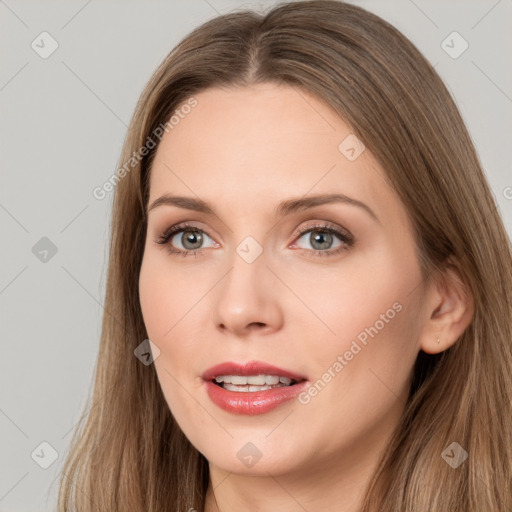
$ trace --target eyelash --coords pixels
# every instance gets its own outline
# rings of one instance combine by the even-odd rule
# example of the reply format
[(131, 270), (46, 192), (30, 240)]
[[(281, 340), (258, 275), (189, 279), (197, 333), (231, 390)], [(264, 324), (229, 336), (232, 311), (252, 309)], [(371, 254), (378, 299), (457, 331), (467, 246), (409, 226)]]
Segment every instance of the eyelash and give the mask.
[[(306, 233), (316, 231), (326, 232), (334, 235), (339, 238), (343, 245), (335, 249), (328, 250), (302, 249), (317, 256), (334, 256), (346, 250), (354, 244), (354, 238), (347, 232), (343, 232), (332, 226), (324, 224), (315, 224), (298, 229), (297, 239), (299, 239)], [(205, 231), (193, 225), (186, 223), (182, 223), (166, 229), (154, 242), (160, 245), (168, 245), (167, 249), (170, 254), (180, 255), (184, 257), (191, 255), (197, 258), (197, 254), (203, 251), (203, 249), (191, 250), (186, 251), (175, 248), (168, 243), (177, 233), (188, 231), (197, 231), (205, 234), (209, 236)]]

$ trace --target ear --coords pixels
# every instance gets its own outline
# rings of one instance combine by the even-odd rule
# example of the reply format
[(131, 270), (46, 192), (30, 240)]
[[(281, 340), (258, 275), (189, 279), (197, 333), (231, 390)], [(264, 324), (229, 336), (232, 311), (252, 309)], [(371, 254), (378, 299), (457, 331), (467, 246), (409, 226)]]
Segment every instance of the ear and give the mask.
[(439, 353), (447, 349), (455, 343), (472, 321), (474, 310), (474, 299), (471, 291), (464, 279), (454, 258), (449, 258), (443, 270), (437, 270), (427, 287), (426, 300), (424, 312), (423, 326), (420, 336), (420, 348), (425, 352), (431, 354)]

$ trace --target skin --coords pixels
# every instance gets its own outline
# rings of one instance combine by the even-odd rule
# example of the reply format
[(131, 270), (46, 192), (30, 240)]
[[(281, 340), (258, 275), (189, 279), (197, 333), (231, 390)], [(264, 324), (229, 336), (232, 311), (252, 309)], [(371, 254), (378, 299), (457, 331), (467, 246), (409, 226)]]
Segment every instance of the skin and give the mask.
[[(148, 228), (139, 284), (141, 307), (149, 338), (161, 351), (154, 363), (166, 401), (187, 438), (209, 461), (211, 479), (205, 507), (206, 512), (244, 510), (264, 511), (335, 510), (353, 512), (361, 506), (364, 490), (403, 411), (418, 350), (437, 353), (454, 343), (469, 323), (473, 311), (458, 278), (448, 272), (439, 284), (423, 281), (408, 213), (385, 180), (385, 172), (367, 149), (351, 162), (337, 147), (352, 131), (327, 105), (307, 93), (285, 85), (261, 84), (252, 87), (207, 90), (195, 96), (198, 105), (161, 139), (152, 168), (149, 204), (166, 193), (202, 199), (212, 206), (215, 216), (169, 205), (158, 206), (148, 213)], [(397, 302), (402, 308), (306, 405), (294, 399), (267, 413), (254, 416), (235, 415), (220, 409), (209, 398), (200, 374), (212, 366), (225, 361), (245, 362), (256, 359), (305, 375), (312, 384), (324, 374), (365, 328), (372, 326)], [(342, 203), (326, 204), (278, 218), (273, 209), (283, 200), (324, 193), (340, 193), (363, 202), (376, 214), (377, 221), (364, 208)], [(321, 229), (300, 235), (296, 229), (321, 223), (349, 231), (355, 243), (334, 255), (315, 254), (313, 250), (333, 251), (344, 244), (334, 235), (321, 249), (310, 236), (325, 234)], [(154, 242), (168, 227), (187, 221), (202, 232), (204, 244), (194, 257), (183, 233), (174, 235), (167, 247)], [(253, 263), (247, 263), (235, 250), (248, 235), (256, 239), (263, 252)], [(246, 467), (236, 454), (249, 441), (263, 454), (253, 468)], [(174, 247), (190, 253), (186, 256), (167, 252), (172, 240)]]

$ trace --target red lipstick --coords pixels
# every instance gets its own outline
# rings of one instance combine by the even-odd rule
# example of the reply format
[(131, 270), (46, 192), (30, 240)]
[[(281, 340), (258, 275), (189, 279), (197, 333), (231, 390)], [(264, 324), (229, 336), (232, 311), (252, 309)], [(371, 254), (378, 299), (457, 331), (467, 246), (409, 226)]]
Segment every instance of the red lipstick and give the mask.
[[(296, 397), (307, 385), (306, 377), (291, 371), (258, 361), (251, 361), (244, 364), (229, 362), (219, 364), (205, 371), (202, 376), (205, 383), (208, 395), (217, 406), (228, 412), (235, 414), (254, 415), (268, 412)], [(233, 377), (265, 376), (272, 384), (255, 385), (248, 383), (246, 379), (234, 379)], [(244, 391), (237, 391), (237, 389), (247, 389)], [(262, 377), (258, 383), (263, 382)], [(275, 378), (279, 376), (279, 382)], [(233, 379), (236, 384), (232, 383)], [(227, 389), (223, 386), (231, 388)]]

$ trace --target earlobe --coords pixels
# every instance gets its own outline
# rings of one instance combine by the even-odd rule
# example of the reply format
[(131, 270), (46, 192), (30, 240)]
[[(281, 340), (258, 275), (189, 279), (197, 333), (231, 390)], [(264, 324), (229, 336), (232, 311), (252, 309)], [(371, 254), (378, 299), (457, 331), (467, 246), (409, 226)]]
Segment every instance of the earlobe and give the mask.
[(472, 292), (458, 267), (452, 258), (443, 271), (438, 271), (428, 286), (427, 295), (427, 306), (425, 310), (424, 324), (420, 337), (420, 348), (425, 352), (431, 354), (439, 353), (454, 345), (470, 324), (474, 313), (474, 302)]

